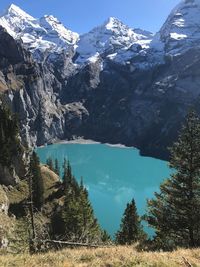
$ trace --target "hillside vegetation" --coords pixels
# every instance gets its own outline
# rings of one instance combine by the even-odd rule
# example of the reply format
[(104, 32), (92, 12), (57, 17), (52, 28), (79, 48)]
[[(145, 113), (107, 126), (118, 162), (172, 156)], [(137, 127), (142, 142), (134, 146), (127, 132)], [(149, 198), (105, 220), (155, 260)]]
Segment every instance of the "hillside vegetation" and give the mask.
[(56, 252), (51, 252), (44, 254), (39, 254), (32, 256), (25, 254), (18, 255), (14, 256), (12, 255), (0, 256), (0, 266), (3, 267), (19, 267), (25, 266), (30, 267), (90, 267), (130, 267), (134, 266), (145, 267), (149, 266), (154, 267), (180, 267), (178, 266), (187, 267), (191, 266), (195, 267), (200, 266), (200, 249), (188, 250), (179, 250), (172, 252), (143, 252), (139, 253), (131, 246), (126, 247), (126, 246), (114, 247), (109, 248), (87, 249), (66, 249)]

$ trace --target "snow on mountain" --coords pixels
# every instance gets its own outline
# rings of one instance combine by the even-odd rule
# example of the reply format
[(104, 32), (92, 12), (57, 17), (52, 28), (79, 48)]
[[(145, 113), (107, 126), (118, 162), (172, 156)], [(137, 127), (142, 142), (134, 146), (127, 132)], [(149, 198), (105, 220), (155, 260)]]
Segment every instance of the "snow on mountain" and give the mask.
[(78, 40), (79, 36), (78, 34), (71, 31), (67, 29), (59, 22), (57, 18), (56, 18), (51, 15), (50, 16), (46, 15), (40, 19), (40, 26), (44, 28), (47, 32), (48, 33), (47, 38), (49, 38), (51, 42), (53, 38), (55, 38), (55, 42), (58, 41), (58, 45), (62, 46), (65, 42), (69, 45), (73, 45), (76, 44), (77, 40)]
[(177, 55), (194, 46), (200, 45), (200, 0), (182, 0), (172, 11), (160, 31), (155, 37), (151, 45), (151, 47), (162, 50), (163, 47), (166, 53), (173, 55)]
[(64, 50), (71, 49), (77, 52), (78, 57), (76, 63), (80, 64), (90, 62), (94, 62), (103, 54), (113, 60), (120, 62), (126, 61), (138, 53), (139, 50), (148, 48), (152, 38), (152, 33), (138, 29), (133, 30), (131, 29), (116, 18), (111, 17), (102, 25), (79, 37), (79, 35), (65, 28), (55, 17), (46, 15), (39, 19), (37, 19), (29, 15), (18, 7), (12, 4), (4, 14), (0, 18), (0, 25), (4, 27), (8, 32), (12, 36), (16, 39), (21, 39), (26, 47), (31, 51), (38, 60), (42, 60), (46, 54), (51, 53), (51, 58), (54, 58), (54, 54), (60, 53)]
[(37, 59), (41, 60), (45, 56), (51, 54), (51, 58), (55, 58), (57, 54), (62, 53), (63, 50), (77, 52), (75, 64), (84, 64), (88, 62), (95, 62), (101, 57), (109, 59), (120, 63), (125, 64), (134, 58), (144, 58), (150, 60), (152, 64), (157, 64), (159, 60), (163, 60), (165, 54), (177, 55), (194, 46), (200, 46), (200, 0), (181, 0), (181, 2), (174, 8), (161, 29), (155, 36), (150, 32), (139, 29), (131, 29), (116, 18), (111, 17), (103, 24), (95, 28), (89, 32), (80, 36), (64, 27), (55, 17), (47, 15), (39, 19), (32, 17), (18, 7), (12, 4), (4, 14), (0, 18), (0, 25), (4, 27), (8, 32), (12, 36), (16, 39), (21, 39), (26, 47), (32, 52)]
[(18, 7), (12, 4), (4, 14), (0, 18), (0, 25), (6, 29), (8, 33), (16, 39), (21, 39), (27, 48), (37, 57), (41, 55), (46, 51), (58, 53), (62, 52), (63, 49), (74, 47), (79, 37), (79, 35), (65, 28), (57, 19), (52, 16), (45, 16), (39, 19), (34, 18), (26, 13)]
[(136, 51), (136, 49), (131, 49), (132, 45), (137, 45), (143, 48), (148, 48), (150, 42), (152, 38), (152, 33), (138, 29), (134, 30), (131, 29), (116, 18), (110, 17), (104, 24), (95, 28), (88, 33), (81, 36), (79, 41), (77, 44), (78, 46), (77, 51), (79, 55), (76, 61), (77, 63), (81, 63), (86, 61), (90, 61), (90, 57), (94, 58), (94, 55), (97, 59), (99, 55), (104, 53), (114, 60), (120, 54), (125, 54), (127, 50), (127, 52), (128, 58), (133, 55)]

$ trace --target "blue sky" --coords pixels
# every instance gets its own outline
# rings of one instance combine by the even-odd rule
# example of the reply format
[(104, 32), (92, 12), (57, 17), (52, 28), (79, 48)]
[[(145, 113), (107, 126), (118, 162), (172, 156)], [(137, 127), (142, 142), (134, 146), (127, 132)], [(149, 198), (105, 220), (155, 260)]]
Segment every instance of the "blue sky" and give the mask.
[(94, 27), (103, 23), (110, 16), (116, 17), (131, 27), (135, 28), (139, 27), (143, 29), (155, 32), (159, 30), (171, 10), (181, 0), (11, 0), (0, 0), (0, 10), (2, 11), (12, 3), (16, 4), (34, 17), (40, 17), (45, 14), (51, 14), (58, 18), (65, 26), (74, 31), (81, 33), (85, 33)]

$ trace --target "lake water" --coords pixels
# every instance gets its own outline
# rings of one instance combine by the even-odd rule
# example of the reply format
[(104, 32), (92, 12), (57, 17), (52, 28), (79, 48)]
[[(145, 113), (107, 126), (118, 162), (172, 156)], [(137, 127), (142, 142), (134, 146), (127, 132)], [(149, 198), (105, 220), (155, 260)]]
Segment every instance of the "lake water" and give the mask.
[[(86, 186), (89, 192), (89, 196), (91, 201), (97, 218), (103, 228), (107, 230), (110, 235), (113, 235), (119, 228), (121, 218), (127, 203), (131, 201), (133, 197), (136, 202), (138, 212), (141, 216), (145, 213), (147, 198), (152, 198), (154, 192), (159, 190), (159, 186), (162, 181), (170, 176), (170, 170), (168, 167), (167, 162), (152, 158), (140, 156), (138, 149), (130, 148), (116, 147), (103, 144), (56, 144), (36, 149), (42, 163), (45, 163), (48, 157), (57, 158), (59, 161), (61, 166), (64, 159), (65, 158), (70, 160), (75, 177), (80, 181), (81, 175), (83, 178)], [(152, 231), (145, 226), (145, 230), (149, 233)]]

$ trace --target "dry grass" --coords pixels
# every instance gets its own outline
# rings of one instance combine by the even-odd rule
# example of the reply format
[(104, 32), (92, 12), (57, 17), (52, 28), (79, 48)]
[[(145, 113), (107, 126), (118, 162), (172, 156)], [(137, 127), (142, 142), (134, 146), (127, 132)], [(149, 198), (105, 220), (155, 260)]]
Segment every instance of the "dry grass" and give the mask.
[(9, 200), (9, 203), (12, 204), (19, 203), (28, 197), (28, 185), (26, 181), (24, 180), (20, 180), (20, 182), (14, 187), (10, 187), (6, 188), (5, 186), (5, 191), (7, 196)]
[[(5, 187), (4, 191), (4, 195), (6, 193), (7, 196), (10, 204), (19, 203), (28, 197), (29, 192), (28, 185), (27, 181), (23, 180), (20, 180), (18, 184), (14, 187), (10, 186), (11, 187)], [(41, 165), (41, 172), (44, 182), (44, 190), (45, 194), (44, 197), (47, 198), (51, 193), (55, 191), (55, 186), (58, 181), (59, 181), (59, 177), (47, 167), (45, 165)], [(1, 203), (2, 193), (2, 189), (0, 186), (0, 201)]]
[(0, 256), (0, 266), (3, 267), (72, 267), (130, 267), (134, 266), (143, 267), (151, 266), (152, 267), (176, 267), (180, 266), (185, 267), (190, 266), (184, 263), (183, 257), (194, 267), (200, 266), (200, 250), (178, 250), (171, 253), (157, 252), (143, 252), (139, 253), (132, 247), (113, 247), (111, 248), (85, 249), (76, 249), (72, 250), (68, 249), (56, 252), (52, 252), (44, 254), (40, 254), (32, 256), (26, 255), (27, 254), (14, 256), (12, 255), (5, 255)]
[(0, 205), (7, 203), (6, 204), (8, 203), (8, 199), (6, 193), (1, 185), (0, 186)]
[(55, 186), (58, 181), (59, 183), (59, 176), (57, 175), (52, 171), (45, 165), (41, 165), (41, 173), (43, 178), (44, 184), (44, 188), (45, 196), (44, 194), (45, 199), (51, 194), (56, 191)]

